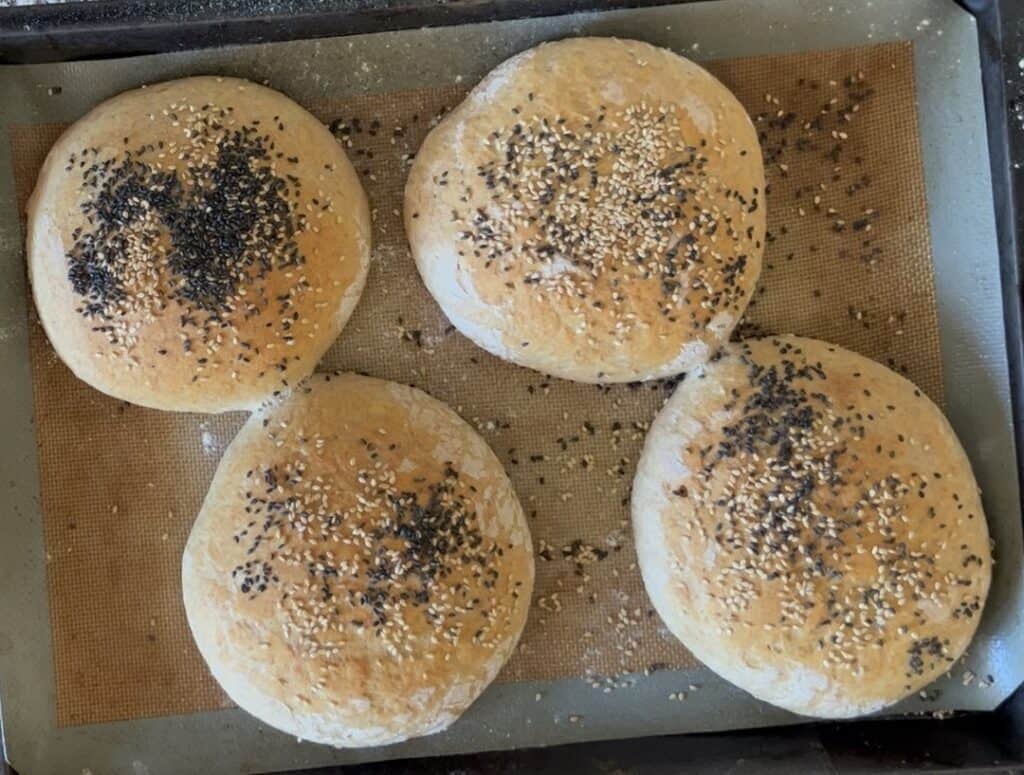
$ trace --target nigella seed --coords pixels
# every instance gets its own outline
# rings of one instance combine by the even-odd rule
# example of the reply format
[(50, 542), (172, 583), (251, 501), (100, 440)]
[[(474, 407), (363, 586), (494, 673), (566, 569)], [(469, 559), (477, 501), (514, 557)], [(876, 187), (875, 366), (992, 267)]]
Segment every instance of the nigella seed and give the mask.
[[(302, 182), (295, 176), (279, 176), (270, 164), (272, 139), (258, 130), (258, 121), (231, 128), (222, 122), (230, 110), (207, 105), (198, 111), (178, 105), (164, 112), (165, 118), (180, 127), (192, 144), (168, 144), (163, 140), (134, 147), (126, 135), (113, 155), (105, 158), (98, 149), (85, 149), (70, 156), (69, 168), (78, 160), (84, 194), (80, 207), (86, 226), (76, 228), (67, 255), (67, 274), (75, 293), (81, 298), (80, 315), (97, 322), (111, 344), (121, 345), (137, 336), (128, 320), (163, 311), (171, 300), (181, 306), (182, 347), (185, 353), (204, 352), (196, 362), (197, 370), (213, 364), (209, 353), (221, 343), (221, 330), (263, 314), (261, 291), (270, 274), (305, 264), (295, 238), (308, 226), (303, 214), (295, 212)], [(173, 153), (184, 163), (180, 169), (160, 163)], [(242, 292), (248, 293), (241, 313), (236, 309)], [(156, 353), (166, 357), (168, 350), (162, 346)]]

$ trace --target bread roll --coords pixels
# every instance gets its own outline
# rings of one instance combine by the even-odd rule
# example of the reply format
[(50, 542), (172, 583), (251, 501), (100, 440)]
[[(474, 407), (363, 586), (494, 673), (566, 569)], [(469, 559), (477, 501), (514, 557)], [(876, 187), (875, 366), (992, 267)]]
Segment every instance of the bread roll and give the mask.
[(404, 218), (412, 252), (426, 285), (457, 329), (498, 357), (550, 374), (582, 382), (607, 383), (652, 379), (682, 372), (701, 362), (728, 337), (748, 303), (760, 271), (765, 226), (764, 171), (756, 133), (741, 103), (718, 81), (699, 66), (671, 52), (641, 42), (606, 38), (582, 38), (544, 44), (513, 57), (494, 70), (429, 134), (416, 157), (406, 188)]
[(95, 388), (123, 400), (160, 409), (214, 412), (248, 408), (308, 376), (348, 319), (362, 291), (368, 267), (370, 238), (368, 205), (355, 171), (331, 133), (315, 118), (281, 93), (234, 78), (194, 77), (132, 90), (100, 104), (63, 134), (47, 156), (28, 206), (28, 264), (38, 315), (56, 352), (75, 374)]
[(941, 411), (906, 380), (871, 360), (821, 341), (787, 336), (729, 345), (715, 361), (688, 375), (654, 422), (639, 463), (631, 499), (636, 542), (645, 587), (667, 627), (709, 668), (758, 698), (803, 715), (840, 718), (873, 712), (917, 691), (950, 668), (963, 653), (976, 630), (989, 589), (992, 565), (989, 538), (978, 489), (965, 453)]
[(344, 747), (382, 745), (445, 729), (481, 694), (511, 654), (525, 624), (534, 575), (531, 539), (523, 512), (502, 466), (481, 437), (447, 407), (417, 389), (347, 373), (315, 376), (285, 401), (256, 411), (226, 451), (183, 553), (183, 589), (186, 612), (196, 642), (217, 681), (237, 704), (271, 726), (308, 740)]

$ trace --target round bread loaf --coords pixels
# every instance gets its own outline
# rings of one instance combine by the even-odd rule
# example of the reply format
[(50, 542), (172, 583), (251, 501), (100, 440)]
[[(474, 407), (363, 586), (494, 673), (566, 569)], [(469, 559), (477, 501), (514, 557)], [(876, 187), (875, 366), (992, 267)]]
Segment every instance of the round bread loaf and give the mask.
[(318, 120), (283, 94), (240, 79), (196, 76), (129, 91), (100, 104), (61, 136), (49, 153), (28, 206), (27, 258), (38, 316), (56, 352), (78, 377), (113, 397), (158, 409), (213, 412), (249, 408), (308, 375), (344, 326), (362, 291), (369, 263), (370, 223), (367, 201), (356, 174), (337, 141)]
[(668, 629), (712, 670), (760, 699), (803, 715), (840, 718), (873, 712), (921, 689), (948, 669), (963, 654), (977, 627), (990, 585), (992, 562), (985, 515), (968, 459), (942, 412), (908, 381), (871, 360), (820, 341), (788, 336), (728, 345), (714, 361), (688, 375), (651, 426), (634, 484), (632, 507), (637, 550), (646, 589)]
[(706, 359), (719, 343), (726, 341), (748, 303), (760, 271), (765, 226), (764, 173), (756, 132), (742, 105), (719, 81), (693, 62), (642, 42), (604, 38), (582, 38), (544, 44), (513, 57), (491, 72), (427, 137), (413, 163), (406, 189), (404, 219), (412, 251), (425, 284), (457, 329), (498, 357), (550, 374), (583, 382), (606, 383), (652, 379), (679, 373)]
[(510, 656), (523, 629), (531, 597), (534, 571), (530, 534), (520, 505), (502, 466), (483, 439), (446, 406), (417, 389), (347, 373), (314, 376), (286, 398), (256, 411), (225, 452), (183, 554), (183, 589), (186, 612), (196, 642), (217, 681), (238, 705), (270, 725), (305, 739), (343, 747), (382, 745), (446, 729), (480, 694)]

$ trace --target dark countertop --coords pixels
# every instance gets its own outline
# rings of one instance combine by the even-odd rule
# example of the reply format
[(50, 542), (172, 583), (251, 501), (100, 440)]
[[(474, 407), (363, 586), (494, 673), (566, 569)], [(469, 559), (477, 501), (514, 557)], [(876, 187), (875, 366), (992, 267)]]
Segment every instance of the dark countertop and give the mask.
[(0, 64), (69, 60), (114, 55), (125, 56), (193, 48), (327, 36), (562, 14), (583, 11), (694, 2), (698, 0), (177, 0), (90, 0), (49, 5), (0, 8)]

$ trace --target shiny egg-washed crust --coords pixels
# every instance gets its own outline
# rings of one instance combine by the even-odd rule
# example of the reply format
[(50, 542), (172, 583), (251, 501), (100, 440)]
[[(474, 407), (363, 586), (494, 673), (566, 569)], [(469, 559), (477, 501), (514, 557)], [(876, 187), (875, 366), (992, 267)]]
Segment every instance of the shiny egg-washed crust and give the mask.
[[(679, 373), (706, 359), (729, 335), (747, 306), (760, 272), (765, 227), (764, 170), (756, 132), (744, 108), (730, 91), (700, 66), (667, 50), (633, 40), (582, 38), (543, 44), (511, 58), (492, 71), (427, 137), (416, 157), (406, 186), (404, 219), (413, 254), (428, 289), (460, 332), (496, 356), (546, 373), (582, 382), (605, 383), (652, 379)], [(547, 203), (543, 186), (514, 175), (503, 178), (507, 149), (498, 138), (522, 138), (545, 127), (571, 133), (566, 145), (587, 148), (563, 168)], [(602, 210), (575, 249), (523, 248), (524, 242), (570, 232), (586, 219), (557, 213), (558, 207), (574, 207), (591, 195), (590, 211)], [(638, 188), (674, 177), (673, 164), (691, 162), (680, 179), (688, 191), (682, 203), (670, 192), (654, 206), (639, 199)], [(594, 132), (605, 134), (594, 184), (591, 189), (584, 155), (593, 149)], [(653, 162), (645, 172), (632, 160), (612, 176), (620, 148), (616, 142)], [(639, 260), (645, 239), (660, 235), (664, 241)], [(496, 231), (503, 236), (492, 263), (486, 259)], [(529, 222), (509, 226), (512, 213), (529, 214)], [(676, 143), (675, 148), (649, 151), (652, 142)], [(557, 227), (545, 235), (539, 225), (552, 217)], [(630, 110), (652, 117), (631, 123)], [(488, 179), (483, 167), (497, 163), (498, 171)], [(598, 273), (587, 271), (591, 261), (604, 262)], [(674, 263), (679, 272), (668, 277), (661, 270)], [(685, 265), (686, 249), (700, 251)], [(621, 186), (609, 183), (616, 175), (626, 182)], [(594, 248), (595, 239), (610, 249)], [(548, 159), (566, 158), (550, 151)]]
[[(62, 134), (47, 156), (28, 206), (27, 250), (30, 277), (39, 318), (56, 352), (77, 376), (104, 393), (136, 404), (170, 410), (214, 412), (253, 408), (262, 400), (309, 375), (347, 321), (363, 289), (368, 268), (371, 228), (367, 201), (355, 171), (328, 129), (299, 105), (278, 92), (244, 80), (218, 77), (192, 77), (129, 91), (101, 103)], [(189, 318), (198, 316), (192, 305), (170, 295), (166, 271), (160, 281), (163, 306), (153, 318), (137, 312), (117, 316), (119, 325), (142, 326), (130, 347), (111, 342), (100, 328), (112, 321), (81, 315), (82, 300), (69, 279), (69, 253), (77, 230), (90, 228), (81, 206), (93, 195), (83, 183), (83, 171), (95, 161), (122, 160), (124, 150), (155, 146), (140, 159), (181, 172), (187, 165), (169, 147), (171, 143), (186, 144), (188, 122), (202, 107), (233, 108), (228, 127), (254, 126), (274, 144), (270, 156), (280, 178), (289, 175), (301, 182), (301, 195), (289, 195), (293, 211), (308, 216), (310, 228), (296, 233), (294, 242), (305, 263), (288, 271), (275, 269), (260, 286), (240, 298), (256, 306), (257, 314), (246, 314), (239, 303), (216, 329), (222, 335), (212, 348)], [(278, 300), (301, 284), (308, 285), (283, 313)]]
[[(282, 402), (256, 411), (226, 451), (187, 544), (183, 560), (183, 598), (194, 638), (217, 681), (238, 705), (270, 725), (305, 739), (343, 747), (382, 745), (446, 729), (480, 694), (512, 653), (526, 621), (534, 575), (531, 539), (524, 514), (503, 468), (483, 439), (446, 406), (415, 388), (361, 376), (317, 374)], [(393, 472), (395, 489), (418, 494), (421, 505), (449, 466), (457, 471), (468, 504), (466, 536), (479, 532), (479, 548), (498, 547), (485, 563), (454, 564), (430, 589), (430, 606), (441, 612), (442, 626), (458, 628), (459, 637), (446, 640), (425, 614), (426, 606), (410, 602), (419, 587), (411, 580), (383, 582), (384, 599), (408, 598), (396, 656), (369, 623), (372, 613), (360, 600), (376, 589), (367, 578), (364, 553), (377, 557), (384, 547), (409, 549), (400, 538), (367, 539), (391, 512), (390, 508), (360, 516), (351, 509), (371, 501), (356, 471), (369, 467), (382, 480)], [(312, 501), (296, 519), (316, 510), (321, 494), (327, 510), (341, 517), (329, 523), (313, 519), (301, 534), (289, 528), (268, 537), (261, 524), (268, 512), (246, 511), (253, 498), (285, 497), (296, 488), (280, 467), (292, 461), (302, 461)], [(312, 637), (327, 651), (310, 656), (310, 643), (289, 613), (297, 605), (312, 609), (324, 601), (322, 631)], [(263, 592), (254, 585), (242, 593), (235, 569), (250, 561), (270, 562), (272, 578)], [(306, 555), (311, 563), (327, 563), (316, 583), (306, 585), (315, 565), (290, 566), (281, 560), (291, 551)], [(462, 556), (475, 552), (473, 539), (451, 549)], [(418, 518), (404, 529), (417, 536), (424, 519)], [(356, 544), (346, 543), (353, 530), (365, 530)], [(487, 615), (494, 623), (477, 639)], [(411, 567), (431, 561), (421, 553)], [(395, 615), (388, 609), (388, 625), (398, 625)], [(321, 529), (335, 538), (320, 539)]]
[[(976, 629), (989, 588), (992, 564), (989, 537), (978, 489), (964, 450), (940, 410), (908, 381), (871, 360), (820, 341), (788, 336), (728, 345), (717, 360), (688, 375), (652, 425), (637, 471), (631, 504), (637, 548), (646, 589), (667, 627), (709, 668), (756, 697), (799, 714), (822, 717), (850, 717), (879, 710), (921, 689), (950, 668), (966, 649)], [(764, 442), (780, 429), (808, 424), (806, 410), (814, 415), (811, 446), (802, 445), (799, 429), (791, 434), (792, 448)], [(755, 473), (791, 451), (790, 478)], [(824, 470), (835, 479), (796, 490)], [(773, 512), (751, 505), (775, 497)], [(911, 487), (901, 494), (893, 489), (894, 476)], [(782, 426), (764, 420), (790, 411)], [(797, 530), (787, 536), (783, 522), (787, 515)], [(819, 463), (834, 451), (834, 465)], [(751, 452), (760, 458), (751, 471)]]

